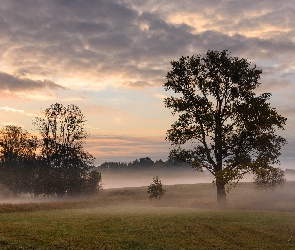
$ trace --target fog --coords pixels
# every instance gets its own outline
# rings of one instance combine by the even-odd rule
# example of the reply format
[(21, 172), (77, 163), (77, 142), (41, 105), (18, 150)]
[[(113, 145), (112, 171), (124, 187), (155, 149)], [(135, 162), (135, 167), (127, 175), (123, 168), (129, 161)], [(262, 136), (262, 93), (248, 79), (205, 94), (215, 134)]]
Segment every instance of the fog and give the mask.
[[(131, 205), (137, 203), (141, 203), (145, 204), (148, 200), (148, 196), (146, 193), (147, 188), (153, 181), (153, 177), (158, 176), (166, 190), (165, 196), (161, 202), (162, 206), (213, 208), (216, 206), (216, 187), (212, 184), (213, 176), (207, 172), (198, 172), (191, 168), (176, 168), (172, 170), (166, 169), (158, 169), (134, 171), (109, 171), (102, 172), (102, 190), (96, 198), (104, 197), (103, 202), (106, 203), (118, 198), (119, 201), (129, 200)], [(255, 189), (255, 185), (249, 184), (253, 181), (253, 176), (247, 175), (241, 180), (241, 184), (231, 190), (228, 194), (228, 200), (232, 209), (277, 209), (282, 211), (295, 209), (295, 174), (288, 174), (284, 177), (288, 180), (285, 186), (276, 188), (275, 192), (268, 190)], [(65, 201), (60, 198), (55, 198), (41, 197), (33, 198), (28, 195), (24, 195), (13, 199), (11, 193), (5, 193), (2, 188), (0, 195), (0, 204), (38, 203), (39, 202), (46, 203), (54, 201)], [(186, 187), (185, 196), (176, 184), (201, 184), (196, 186)], [(132, 192), (128, 191), (131, 187), (143, 187), (136, 189), (132, 189)], [(202, 185), (201, 183), (207, 183), (210, 185)], [(68, 202), (71, 198), (65, 198)], [(87, 197), (81, 197), (86, 199)]]
[(134, 187), (149, 186), (153, 181), (153, 177), (157, 176), (161, 181), (163, 185), (188, 184), (207, 183), (211, 183), (213, 180), (213, 176), (208, 172), (198, 172), (191, 168), (184, 168), (177, 170), (179, 169), (167, 170), (159, 169), (135, 171), (136, 172), (128, 171), (120, 172), (118, 171), (114, 173), (110, 172), (102, 172), (102, 188), (105, 189), (115, 188)]
[[(181, 170), (174, 170), (170, 172), (166, 171), (157, 170), (149, 171), (132, 172), (110, 173), (102, 173), (102, 188), (105, 189), (115, 188), (134, 187), (138, 187), (147, 186), (151, 184), (153, 180), (153, 177), (158, 176), (161, 181), (163, 185), (189, 184), (208, 183), (212, 183), (214, 178), (212, 174), (208, 172), (199, 172), (192, 169), (183, 169)], [(244, 176), (244, 178), (239, 182), (252, 182), (253, 176), (249, 174)], [(288, 180), (295, 180), (295, 175), (292, 179), (288, 177)]]
[(295, 174), (286, 174), (285, 177), (287, 181), (295, 181)]
[(11, 196), (13, 195), (6, 196), (8, 195), (0, 196), (0, 205), (3, 204), (12, 204), (37, 203), (47, 203), (59, 200), (59, 201), (62, 199), (58, 199), (53, 197), (32, 197), (29, 195), (20, 195), (16, 197)]
[[(147, 186), (151, 184), (153, 180), (153, 177), (158, 176), (161, 181), (163, 185), (188, 184), (208, 183), (212, 183), (213, 179), (214, 179), (212, 174), (208, 172), (199, 172), (192, 169), (179, 169), (181, 170), (166, 171), (160, 170), (144, 171), (136, 172), (106, 173), (108, 172), (102, 173), (102, 188), (105, 189), (117, 188), (132, 187), (136, 187)], [(244, 176), (244, 177), (240, 182), (253, 182), (253, 175), (249, 174)], [(285, 177), (287, 181), (295, 181), (295, 174), (286, 174)]]

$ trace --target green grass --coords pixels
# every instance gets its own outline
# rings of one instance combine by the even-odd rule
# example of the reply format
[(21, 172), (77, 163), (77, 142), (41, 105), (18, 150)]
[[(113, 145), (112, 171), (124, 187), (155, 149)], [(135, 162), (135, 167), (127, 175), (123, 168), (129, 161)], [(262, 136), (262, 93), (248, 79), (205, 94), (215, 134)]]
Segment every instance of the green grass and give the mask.
[(273, 196), (268, 192), (259, 192), (250, 184), (244, 183), (229, 194), (228, 200), (229, 205), (227, 210), (218, 210), (215, 206), (215, 189), (209, 184), (185, 185), (165, 186), (167, 192), (161, 201), (149, 201), (146, 187), (122, 189), (104, 190), (96, 197), (64, 201), (57, 201), (38, 203), (16, 204), (0, 204), (0, 249), (165, 249), (169, 250), (178, 249), (295, 249), (295, 210), (294, 187), (294, 183), (288, 183), (287, 189), (279, 189)]

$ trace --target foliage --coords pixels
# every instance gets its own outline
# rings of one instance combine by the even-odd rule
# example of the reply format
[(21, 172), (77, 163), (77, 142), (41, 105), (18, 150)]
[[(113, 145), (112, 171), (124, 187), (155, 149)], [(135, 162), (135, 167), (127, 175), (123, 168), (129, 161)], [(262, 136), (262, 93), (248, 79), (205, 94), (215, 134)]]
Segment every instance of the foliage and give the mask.
[[(94, 166), (94, 157), (83, 149), (84, 140), (88, 135), (85, 130), (85, 117), (79, 108), (74, 105), (63, 106), (62, 104), (57, 103), (52, 105), (44, 111), (42, 115), (36, 117), (34, 124), (42, 137), (41, 146), (41, 154), (39, 160), (42, 166), (38, 175), (38, 190), (34, 190), (36, 194), (55, 195), (73, 195), (78, 194), (91, 187), (96, 190), (100, 180), (100, 176), (94, 173), (90, 175), (90, 171)], [(96, 185), (92, 184), (96, 181)]]
[(1, 129), (0, 130), (0, 156), (1, 162), (5, 162), (22, 161), (28, 159), (34, 158), (36, 154), (37, 142), (37, 137), (30, 135), (27, 131), (22, 129), (21, 127), (12, 125), (8, 125)]
[(153, 178), (153, 183), (151, 183), (148, 187), (148, 191), (146, 192), (150, 194), (149, 198), (152, 199), (152, 198), (161, 199), (163, 195), (164, 195), (166, 191), (162, 186), (161, 180), (158, 179), (158, 176), (157, 176)]
[(84, 176), (84, 180), (82, 188), (84, 194), (85, 193), (94, 193), (99, 190), (102, 186), (101, 187), (101, 182), (102, 176), (101, 178), (101, 173), (96, 170), (92, 170), (88, 172), (86, 176)]
[(36, 151), (38, 143), (37, 138), (31, 135), (25, 130), (18, 126), (9, 125), (4, 127), (5, 128), (0, 129), (0, 158), (1, 162), (0, 167), (0, 178), (2, 183), (12, 191), (15, 195), (19, 193), (32, 193), (32, 184), (34, 180), (34, 169), (36, 162)]
[(286, 180), (284, 177), (284, 171), (281, 169), (279, 168), (270, 167), (266, 168), (260, 168), (257, 170), (256, 170), (253, 182), (259, 188), (269, 189), (274, 190), (278, 186), (282, 186), (285, 184)]
[(165, 91), (172, 90), (177, 96), (165, 98), (165, 107), (172, 109), (172, 115), (179, 114), (178, 119), (167, 132), (166, 139), (170, 141), (172, 146), (170, 153), (171, 158), (190, 163), (197, 170), (207, 169), (214, 175), (217, 188), (217, 198), (219, 204), (226, 204), (225, 185), (231, 182), (238, 182), (246, 172), (254, 172), (261, 167), (279, 163), (280, 148), (287, 142), (284, 138), (275, 134), (277, 129), (283, 129), (286, 119), (277, 113), (275, 108), (270, 107), (269, 101), (271, 93), (264, 93), (257, 96), (255, 91), (260, 85), (259, 79), (262, 72), (244, 58), (230, 57), (226, 50), (220, 52), (209, 50), (204, 57), (199, 56), (182, 57), (177, 61), (171, 61), (172, 69), (166, 76), (167, 81), (164, 85)]

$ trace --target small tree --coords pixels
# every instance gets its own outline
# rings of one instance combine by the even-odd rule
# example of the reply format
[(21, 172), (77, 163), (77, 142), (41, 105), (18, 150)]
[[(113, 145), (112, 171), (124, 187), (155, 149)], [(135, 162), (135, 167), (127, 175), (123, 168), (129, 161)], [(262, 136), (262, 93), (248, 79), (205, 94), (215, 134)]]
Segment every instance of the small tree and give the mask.
[(148, 191), (146, 192), (150, 194), (149, 198), (152, 199), (152, 198), (161, 199), (161, 198), (164, 194), (166, 191), (167, 190), (163, 189), (162, 185), (161, 180), (158, 179), (158, 176), (157, 176), (153, 178), (153, 183), (151, 183), (148, 187)]
[(284, 171), (281, 169), (280, 168), (268, 167), (267, 169), (263, 168), (260, 168), (260, 169), (256, 171), (253, 182), (258, 188), (268, 189), (275, 190), (275, 188), (279, 186), (283, 186), (285, 184), (286, 180), (284, 177)]

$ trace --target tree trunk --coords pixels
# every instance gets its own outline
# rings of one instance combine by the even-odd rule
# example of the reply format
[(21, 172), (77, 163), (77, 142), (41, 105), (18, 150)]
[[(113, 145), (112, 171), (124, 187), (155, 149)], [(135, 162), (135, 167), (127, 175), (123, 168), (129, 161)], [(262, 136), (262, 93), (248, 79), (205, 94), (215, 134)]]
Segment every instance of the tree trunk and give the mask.
[(217, 112), (215, 115), (215, 120), (216, 124), (215, 131), (215, 150), (214, 150), (216, 161), (215, 172), (217, 191), (217, 203), (219, 208), (226, 208), (227, 204), (225, 188), (224, 180), (222, 171), (223, 167), (223, 144), (222, 123), (222, 98), (221, 100), (218, 93), (217, 100)]
[(225, 186), (224, 184), (217, 181), (216, 185), (217, 187), (217, 203), (219, 208), (226, 208), (227, 206), (227, 202), (226, 195)]

